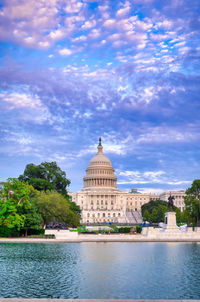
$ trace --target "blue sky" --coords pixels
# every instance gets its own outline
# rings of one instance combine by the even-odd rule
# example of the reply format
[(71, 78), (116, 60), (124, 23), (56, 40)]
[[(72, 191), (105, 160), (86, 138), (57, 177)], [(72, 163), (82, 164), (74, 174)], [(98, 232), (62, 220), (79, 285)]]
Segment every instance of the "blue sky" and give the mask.
[(165, 0), (104, 1), (82, 0), (4, 0), (0, 6), (0, 55), (0, 181), (5, 180), (9, 177), (17, 177), (23, 173), (26, 164), (31, 163), (38, 164), (44, 161), (55, 161), (66, 173), (71, 182), (70, 191), (82, 189), (82, 180), (89, 161), (95, 155), (99, 136), (101, 136), (105, 154), (111, 159), (118, 181), (118, 187), (122, 190), (137, 188), (143, 191), (175, 190), (188, 188), (194, 179), (200, 178), (200, 16), (200, 0)]

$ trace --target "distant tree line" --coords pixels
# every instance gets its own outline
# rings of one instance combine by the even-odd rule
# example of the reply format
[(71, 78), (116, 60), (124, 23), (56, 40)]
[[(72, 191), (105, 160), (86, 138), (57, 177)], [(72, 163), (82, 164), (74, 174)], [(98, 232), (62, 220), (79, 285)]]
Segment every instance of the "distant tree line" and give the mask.
[(37, 234), (42, 233), (46, 225), (53, 221), (60, 222), (64, 222), (68, 226), (76, 227), (80, 222), (80, 207), (71, 201), (71, 198), (68, 194), (67, 188), (70, 184), (70, 180), (66, 178), (66, 173), (59, 168), (55, 162), (44, 162), (39, 165), (29, 164), (25, 168), (24, 173), (17, 178), (10, 178), (5, 182), (0, 184), (0, 236), (15, 236), (31, 234)]
[[(177, 223), (186, 223), (191, 225), (194, 226), (200, 225), (200, 180), (194, 180), (191, 187), (186, 190), (186, 195), (184, 199), (185, 203), (185, 208), (183, 212), (181, 212), (179, 208), (173, 206), (173, 210), (177, 213), (176, 214)], [(150, 201), (149, 203), (142, 205), (142, 214), (144, 221), (149, 221), (147, 222), (155, 223), (164, 222), (164, 218), (165, 214), (168, 210), (168, 203), (165, 201), (161, 200), (158, 200), (154, 201)]]

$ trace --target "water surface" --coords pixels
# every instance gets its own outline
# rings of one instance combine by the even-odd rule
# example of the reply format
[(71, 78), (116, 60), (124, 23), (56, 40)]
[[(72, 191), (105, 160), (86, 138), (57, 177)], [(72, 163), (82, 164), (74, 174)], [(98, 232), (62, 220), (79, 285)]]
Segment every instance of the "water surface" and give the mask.
[(41, 244), (19, 243), (0, 243), (0, 297), (47, 298), (63, 298), (70, 299), (75, 298), (84, 299), (90, 299), (94, 298), (105, 299), (119, 298), (124, 299), (200, 299), (200, 244), (195, 243), (109, 243), (97, 243), (67, 243), (51, 244), (45, 243)]

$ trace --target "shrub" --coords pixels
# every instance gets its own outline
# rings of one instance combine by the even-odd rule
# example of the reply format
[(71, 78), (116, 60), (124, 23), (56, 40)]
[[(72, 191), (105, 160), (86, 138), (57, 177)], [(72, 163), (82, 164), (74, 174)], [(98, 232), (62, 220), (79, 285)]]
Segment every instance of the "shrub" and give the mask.
[(86, 227), (84, 226), (78, 226), (77, 229), (78, 233), (85, 233), (86, 231)]
[(137, 233), (141, 233), (142, 231), (142, 226), (140, 225), (136, 225), (136, 231)]
[(41, 238), (50, 239), (54, 239), (55, 237), (55, 235), (53, 234), (50, 234), (46, 235), (31, 235), (26, 237), (29, 238)]
[(16, 229), (14, 228), (0, 227), (0, 237), (18, 237), (20, 236), (20, 232)]
[(41, 229), (28, 229), (28, 235), (44, 235), (45, 231), (45, 229), (43, 228), (39, 228)]
[(130, 233), (130, 231), (132, 227), (120, 227), (118, 230), (119, 233)]

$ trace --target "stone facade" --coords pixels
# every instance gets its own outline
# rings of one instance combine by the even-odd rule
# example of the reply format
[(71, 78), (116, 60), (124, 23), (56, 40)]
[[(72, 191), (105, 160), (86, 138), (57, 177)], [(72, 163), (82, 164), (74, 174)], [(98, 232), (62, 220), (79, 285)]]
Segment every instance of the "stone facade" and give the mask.
[[(120, 191), (117, 187), (117, 178), (114, 174), (114, 170), (110, 161), (104, 154), (100, 138), (99, 142), (97, 154), (91, 159), (87, 169), (86, 170), (86, 175), (84, 178), (84, 187), (82, 190), (75, 193), (70, 193), (73, 202), (80, 206), (82, 213), (82, 223), (92, 224), (106, 223), (136, 224), (142, 222), (141, 211), (141, 206), (151, 200), (156, 200), (161, 198), (161, 196), (157, 194), (141, 193), (134, 189), (130, 193)], [(181, 211), (183, 207), (181, 203)], [(170, 194), (168, 191), (166, 194)], [(163, 198), (167, 196), (163, 195)], [(182, 196), (181, 192), (180, 196)]]

